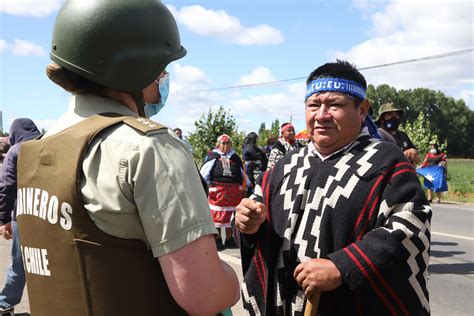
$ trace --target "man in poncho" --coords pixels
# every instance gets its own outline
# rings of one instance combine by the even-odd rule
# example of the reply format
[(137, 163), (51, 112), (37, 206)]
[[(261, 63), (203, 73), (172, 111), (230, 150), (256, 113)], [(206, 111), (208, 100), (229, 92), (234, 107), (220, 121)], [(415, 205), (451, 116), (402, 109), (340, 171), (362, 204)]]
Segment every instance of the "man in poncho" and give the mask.
[(271, 150), (269, 154), (268, 160), (267, 169), (273, 168), (277, 161), (282, 158), (285, 154), (294, 149), (303, 147), (303, 145), (297, 141), (296, 142), (295, 135), (295, 130), (294, 125), (288, 122), (282, 124), (280, 129), (281, 137), (275, 141)]
[(322, 65), (309, 75), (305, 100), (307, 129), (312, 140), (306, 147), (296, 150), (280, 159), (272, 170), (266, 172), (259, 180), (253, 196), (241, 202), (236, 211), (236, 227), (241, 231), (241, 248), (244, 277), (242, 295), (244, 307), (250, 315), (303, 315), (308, 297), (321, 293), (318, 311), (320, 315), (395, 315), (403, 314), (424, 315), (430, 314), (427, 285), (427, 271), (429, 258), (431, 209), (424, 195), (414, 169), (396, 145), (373, 138), (364, 126), (369, 104), (365, 96), (366, 80), (351, 64), (342, 61)]

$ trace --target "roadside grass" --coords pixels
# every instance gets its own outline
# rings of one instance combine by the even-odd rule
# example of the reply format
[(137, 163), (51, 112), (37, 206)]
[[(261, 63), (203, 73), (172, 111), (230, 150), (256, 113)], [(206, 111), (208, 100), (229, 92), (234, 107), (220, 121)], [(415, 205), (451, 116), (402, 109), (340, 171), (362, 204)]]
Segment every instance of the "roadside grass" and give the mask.
[(448, 192), (443, 194), (442, 199), (451, 201), (469, 203), (474, 203), (474, 159), (448, 159), (448, 170), (447, 174), (448, 188)]

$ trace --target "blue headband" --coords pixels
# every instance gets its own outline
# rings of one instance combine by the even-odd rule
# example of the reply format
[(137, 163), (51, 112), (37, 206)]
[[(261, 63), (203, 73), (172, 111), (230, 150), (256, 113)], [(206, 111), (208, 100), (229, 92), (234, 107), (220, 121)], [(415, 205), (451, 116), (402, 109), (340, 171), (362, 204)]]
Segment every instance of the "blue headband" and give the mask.
[(342, 79), (338, 78), (320, 78), (312, 81), (307, 85), (305, 99), (306, 100), (313, 94), (322, 92), (333, 91), (349, 94), (363, 100), (366, 98), (366, 89), (359, 84), (351, 80)]

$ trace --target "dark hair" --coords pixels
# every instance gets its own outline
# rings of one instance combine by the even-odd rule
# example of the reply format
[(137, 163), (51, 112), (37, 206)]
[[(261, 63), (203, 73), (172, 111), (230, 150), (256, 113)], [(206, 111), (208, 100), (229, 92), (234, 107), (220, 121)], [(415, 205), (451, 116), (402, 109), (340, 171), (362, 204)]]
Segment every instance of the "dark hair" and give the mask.
[[(308, 77), (306, 81), (307, 85), (312, 81), (319, 78), (338, 78), (350, 80), (354, 81), (362, 86), (367, 90), (367, 83), (365, 77), (359, 72), (355, 66), (347, 61), (337, 59), (336, 62), (327, 63), (319, 67), (312, 72)], [(347, 94), (347, 95), (354, 100), (355, 108), (359, 108), (362, 102), (363, 101), (351, 95)]]
[(244, 147), (245, 146), (251, 144), (256, 145), (258, 137), (258, 134), (254, 132), (250, 132), (245, 138), (242, 146)]
[(46, 73), (49, 79), (67, 91), (74, 94), (92, 94), (102, 96), (105, 89), (105, 87), (101, 85), (87, 79), (57, 64), (53, 63), (48, 65), (46, 69)]
[(178, 131), (182, 132), (183, 131), (179, 128), (175, 128), (173, 131), (175, 132)]
[(336, 60), (336, 62), (327, 63), (319, 67), (312, 72), (308, 77), (306, 83), (307, 85), (312, 81), (319, 78), (326, 78), (331, 77), (351, 80), (361, 85), (365, 88), (367, 88), (367, 83), (363, 75), (358, 71), (356, 67), (347, 61), (340, 60)]

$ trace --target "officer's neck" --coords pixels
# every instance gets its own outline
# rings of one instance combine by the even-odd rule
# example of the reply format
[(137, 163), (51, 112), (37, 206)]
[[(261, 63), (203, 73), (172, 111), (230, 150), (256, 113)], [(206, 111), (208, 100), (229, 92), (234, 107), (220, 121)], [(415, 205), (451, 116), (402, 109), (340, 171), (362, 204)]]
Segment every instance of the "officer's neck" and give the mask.
[(117, 101), (121, 103), (134, 112), (138, 114), (139, 114), (137, 105), (132, 97), (129, 93), (118, 91), (109, 89), (105, 89), (104, 96), (108, 97)]

